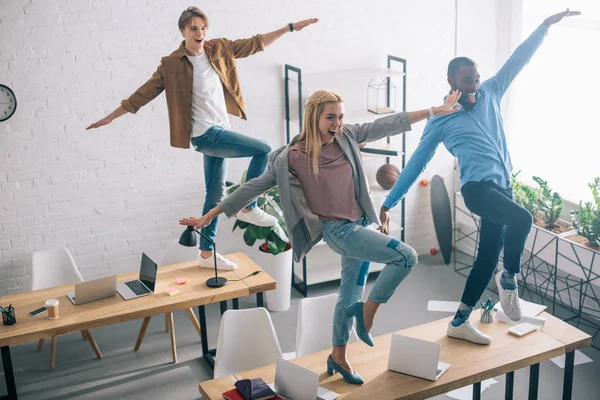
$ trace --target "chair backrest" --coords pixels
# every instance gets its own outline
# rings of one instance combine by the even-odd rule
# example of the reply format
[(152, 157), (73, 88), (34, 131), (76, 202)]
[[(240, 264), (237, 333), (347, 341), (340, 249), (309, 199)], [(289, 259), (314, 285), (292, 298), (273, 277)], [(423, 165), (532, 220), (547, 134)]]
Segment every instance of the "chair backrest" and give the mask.
[(217, 378), (276, 363), (277, 359), (283, 356), (276, 333), (269, 314), (266, 309), (261, 307), (241, 310), (228, 310), (222, 316), (218, 340), (214, 369), (214, 378)]
[[(298, 309), (298, 316), (296, 338), (296, 352), (295, 356), (299, 357), (321, 351), (332, 347), (333, 325), (333, 317), (335, 308), (338, 298), (338, 294), (330, 294), (328, 295), (301, 299)], [(350, 342), (358, 341), (354, 328), (350, 336)]]
[(36, 290), (73, 283), (83, 282), (83, 278), (71, 254), (67, 248), (57, 248), (55, 249), (35, 252), (32, 257), (32, 269), (31, 290)]
[(198, 258), (198, 254), (199, 250), (197, 246), (188, 247), (179, 244), (178, 239), (174, 239), (168, 246), (159, 263), (159, 266), (164, 266), (186, 262), (195, 260)]

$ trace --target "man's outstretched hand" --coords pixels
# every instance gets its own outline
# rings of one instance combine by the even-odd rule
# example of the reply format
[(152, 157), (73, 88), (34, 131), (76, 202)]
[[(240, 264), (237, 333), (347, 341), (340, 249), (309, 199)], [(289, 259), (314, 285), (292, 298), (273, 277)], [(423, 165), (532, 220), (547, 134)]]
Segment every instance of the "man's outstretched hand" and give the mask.
[(543, 24), (549, 27), (554, 24), (555, 24), (560, 21), (565, 17), (567, 17), (576, 16), (581, 14), (581, 12), (577, 11), (570, 11), (568, 8), (567, 10), (550, 16), (544, 20)]

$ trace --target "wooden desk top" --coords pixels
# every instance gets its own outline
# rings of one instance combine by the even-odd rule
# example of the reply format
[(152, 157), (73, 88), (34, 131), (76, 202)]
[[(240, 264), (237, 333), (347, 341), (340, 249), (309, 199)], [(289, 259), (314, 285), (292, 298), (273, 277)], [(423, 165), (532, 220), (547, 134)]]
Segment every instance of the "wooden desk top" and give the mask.
[[(348, 345), (348, 357), (352, 365), (361, 375), (365, 381), (364, 385), (358, 386), (345, 383), (340, 374), (329, 376), (326, 372), (326, 360), (331, 350), (327, 350), (292, 360), (296, 363), (319, 373), (320, 385), (339, 394), (344, 400), (369, 398), (381, 400), (392, 399), (419, 399), (432, 397), (452, 390), (538, 363), (591, 344), (591, 337), (575, 328), (547, 313), (541, 314), (547, 319), (542, 329), (520, 338), (507, 332), (509, 325), (496, 321), (491, 324), (482, 324), (478, 322), (479, 313), (473, 313), (472, 322), (494, 339), (489, 346), (476, 345), (465, 341), (446, 337), (446, 329), (451, 317), (396, 332), (404, 335), (440, 343), (441, 347), (440, 361), (450, 363), (451, 367), (436, 381), (432, 382), (387, 370), (389, 350), (391, 342), (391, 334), (375, 337), (375, 345), (372, 349), (360, 341)], [(261, 377), (268, 383), (274, 382), (275, 365), (264, 367), (238, 374), (200, 383), (199, 390), (205, 399), (222, 399), (222, 392), (233, 388), (236, 379)]]
[[(77, 306), (73, 305), (65, 295), (74, 291), (74, 284), (0, 297), (0, 305), (7, 306), (11, 303), (15, 309), (17, 324), (10, 326), (0, 325), (0, 346), (13, 345), (76, 331), (128, 321), (240, 297), (263, 291), (275, 289), (276, 283), (266, 272), (238, 281), (231, 281), (221, 288), (207, 288), (205, 281), (214, 275), (214, 269), (199, 268), (196, 261), (159, 267), (155, 293), (150, 295), (126, 301), (118, 294), (113, 297)], [(243, 253), (235, 253), (227, 256), (240, 267), (233, 271), (219, 271), (219, 275), (231, 279), (241, 279), (255, 271), (262, 269)], [(59, 319), (49, 320), (46, 313), (33, 318), (28, 313), (44, 305), (46, 300), (54, 297), (59, 300)], [(139, 271), (120, 275), (117, 280), (120, 282), (139, 278)], [(191, 278), (190, 283), (183, 285), (176, 285), (175, 279), (183, 276)], [(164, 294), (165, 289), (175, 287), (180, 291), (177, 295), (169, 296)]]

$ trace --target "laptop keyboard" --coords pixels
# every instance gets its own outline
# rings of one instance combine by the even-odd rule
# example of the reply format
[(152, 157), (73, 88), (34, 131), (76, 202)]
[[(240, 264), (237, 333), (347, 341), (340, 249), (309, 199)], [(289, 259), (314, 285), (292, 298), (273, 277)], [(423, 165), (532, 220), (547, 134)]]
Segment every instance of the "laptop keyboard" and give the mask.
[(128, 281), (124, 283), (137, 295), (142, 295), (151, 293), (151, 291), (144, 285), (139, 280), (136, 280), (132, 281)]

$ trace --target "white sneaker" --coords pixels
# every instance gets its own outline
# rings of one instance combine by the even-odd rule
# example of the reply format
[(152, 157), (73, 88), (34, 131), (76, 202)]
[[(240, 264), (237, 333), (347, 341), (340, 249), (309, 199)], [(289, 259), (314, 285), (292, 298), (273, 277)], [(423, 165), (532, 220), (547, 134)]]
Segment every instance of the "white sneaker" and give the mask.
[(260, 207), (253, 207), (249, 212), (245, 212), (241, 211), (236, 215), (237, 219), (244, 222), (258, 226), (264, 227), (275, 226), (278, 222), (276, 218), (262, 210)]
[(464, 323), (457, 327), (454, 327), (451, 322), (449, 322), (447, 332), (447, 336), (459, 339), (463, 339), (476, 344), (480, 344), (485, 345), (490, 344), (492, 340), (491, 337), (479, 331), (476, 327), (471, 324), (469, 320), (466, 320)]
[(499, 271), (495, 276), (495, 281), (497, 285), (501, 305), (504, 312), (511, 320), (515, 321), (519, 321), (522, 316), (519, 300), (518, 293), (518, 289), (511, 290), (503, 289), (501, 283), (502, 271)]
[[(238, 268), (237, 264), (225, 258), (220, 254), (216, 252), (217, 265), (217, 269), (222, 270), (234, 270)], [(201, 252), (198, 252), (198, 258), (199, 266), (203, 268), (209, 268), (214, 269), (214, 258), (215, 257), (211, 256), (207, 258), (202, 257)]]

